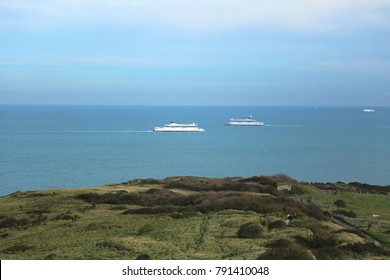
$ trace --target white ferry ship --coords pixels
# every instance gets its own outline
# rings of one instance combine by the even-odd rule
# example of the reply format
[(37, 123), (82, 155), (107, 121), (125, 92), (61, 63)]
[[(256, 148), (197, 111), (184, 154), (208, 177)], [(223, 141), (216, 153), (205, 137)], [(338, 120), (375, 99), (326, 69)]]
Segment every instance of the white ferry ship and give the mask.
[(201, 128), (199, 128), (197, 124), (193, 122), (194, 123), (184, 124), (183, 124), (172, 122), (168, 124), (166, 124), (162, 127), (155, 127), (154, 130), (156, 132), (205, 132), (205, 129)]
[(374, 109), (366, 108), (362, 110), (364, 111), (362, 112), (372, 113), (376, 111)]
[(226, 125), (237, 126), (263, 126), (264, 124), (264, 122), (262, 122), (256, 121), (251, 115), (249, 116), (238, 119), (231, 118), (227, 124), (226, 122)]

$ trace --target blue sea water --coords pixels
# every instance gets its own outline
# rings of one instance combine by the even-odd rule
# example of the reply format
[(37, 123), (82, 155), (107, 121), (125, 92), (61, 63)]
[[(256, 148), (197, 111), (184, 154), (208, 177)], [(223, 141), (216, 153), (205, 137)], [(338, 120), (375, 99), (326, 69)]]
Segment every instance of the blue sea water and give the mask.
[[(224, 107), (158, 106), (62, 106), (0, 105), (0, 196), (17, 191), (58, 188), (71, 188), (88, 187), (131, 180), (135, 178), (161, 178), (180, 175), (190, 175), (215, 177), (269, 175), (284, 173), (298, 180), (319, 182), (358, 181), (371, 184), (390, 185), (390, 107), (377, 107), (375, 113), (365, 113), (358, 107)], [(196, 122), (207, 131), (203, 133), (155, 133), (152, 128), (171, 121), (184, 122)], [(250, 114), (267, 125), (261, 127), (233, 127), (223, 125), (232, 117), (241, 117)]]

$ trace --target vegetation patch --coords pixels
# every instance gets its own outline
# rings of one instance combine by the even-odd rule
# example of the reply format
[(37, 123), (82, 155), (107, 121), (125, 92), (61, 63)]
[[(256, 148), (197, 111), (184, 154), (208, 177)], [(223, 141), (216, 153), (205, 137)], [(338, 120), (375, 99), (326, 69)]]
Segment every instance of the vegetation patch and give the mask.
[[(283, 174), (268, 176), (216, 178), (192, 177), (172, 177), (160, 180), (154, 179), (137, 179), (130, 182), (87, 189), (58, 190), (54, 191), (17, 192), (0, 198), (0, 259), (7, 259), (258, 259), (390, 259), (390, 207), (388, 201), (388, 188), (355, 183), (311, 183), (299, 182)], [(277, 186), (290, 185), (293, 191), (277, 191)]]
[(125, 191), (120, 191), (110, 192), (102, 194), (92, 193), (86, 193), (76, 196), (76, 198), (81, 199), (87, 202), (95, 204), (124, 204), (145, 206), (168, 205), (176, 205), (180, 206), (188, 205), (191, 199), (184, 195), (165, 189), (160, 189), (152, 188), (142, 192), (137, 192), (129, 193)]
[(97, 247), (101, 248), (105, 248), (112, 249), (120, 251), (132, 251), (124, 245), (119, 242), (107, 239), (108, 240), (105, 240), (96, 244)]
[(19, 219), (11, 217), (7, 217), (0, 220), (0, 229), (3, 228), (19, 228), (27, 226), (29, 224), (29, 220), (23, 218)]
[(31, 250), (35, 247), (33, 246), (21, 244), (17, 245), (15, 245), (7, 248), (2, 251), (3, 253), (10, 254), (14, 254), (21, 253), (26, 251)]
[(337, 207), (344, 208), (346, 207), (346, 204), (344, 200), (339, 199), (334, 202), (334, 203)]
[(290, 240), (284, 239), (278, 239), (274, 240), (267, 244), (268, 249), (262, 254), (257, 258), (260, 260), (312, 260), (315, 258), (313, 254), (309, 249), (302, 245)]
[(255, 222), (250, 222), (242, 225), (237, 232), (237, 236), (240, 238), (258, 238), (262, 236), (263, 230), (260, 224)]
[(68, 213), (62, 213), (58, 215), (55, 218), (55, 220), (69, 220), (74, 221), (81, 218), (79, 217), (81, 216), (76, 215), (72, 215)]
[(109, 222), (102, 222), (100, 223), (91, 223), (81, 227), (81, 230), (86, 231), (91, 231), (108, 230), (117, 228), (121, 227), (119, 225)]
[(270, 222), (268, 225), (268, 229), (270, 230), (274, 229), (278, 229), (286, 227), (286, 222), (281, 220), (275, 220), (277, 221)]
[(357, 216), (357, 214), (352, 210), (347, 211), (345, 210), (336, 210), (332, 212), (339, 215), (341, 215), (352, 218), (356, 218)]

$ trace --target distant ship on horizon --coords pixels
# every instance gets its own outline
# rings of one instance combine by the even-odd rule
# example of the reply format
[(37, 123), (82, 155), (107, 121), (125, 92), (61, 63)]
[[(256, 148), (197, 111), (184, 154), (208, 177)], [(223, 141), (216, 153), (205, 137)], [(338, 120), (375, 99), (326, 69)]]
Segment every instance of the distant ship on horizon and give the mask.
[(373, 109), (368, 108), (364, 108), (363, 111), (364, 112), (371, 113), (376, 111)]

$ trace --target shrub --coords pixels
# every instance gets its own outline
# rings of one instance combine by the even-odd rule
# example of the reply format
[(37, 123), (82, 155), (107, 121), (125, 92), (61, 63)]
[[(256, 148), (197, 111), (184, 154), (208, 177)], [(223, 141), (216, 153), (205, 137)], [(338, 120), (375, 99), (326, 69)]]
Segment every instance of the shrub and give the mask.
[(373, 253), (384, 256), (387, 260), (390, 255), (390, 250), (385, 247), (376, 245), (374, 242), (370, 242), (363, 244), (359, 243), (349, 244), (346, 246), (346, 250), (347, 249), (354, 253), (359, 255), (360, 256), (368, 256), (373, 254)]
[(356, 187), (358, 190), (364, 193), (372, 193), (381, 194), (385, 195), (389, 193), (389, 186), (384, 187), (382, 186), (373, 185), (365, 184), (357, 182), (352, 182), (347, 185), (349, 186)]
[(272, 229), (283, 228), (287, 225), (286, 224), (284, 221), (280, 220), (277, 220), (268, 224), (268, 229), (270, 230)]
[[(296, 215), (299, 213), (303, 213), (310, 217), (314, 218), (318, 220), (329, 220), (329, 218), (318, 206), (314, 205), (310, 205), (287, 198), (282, 198), (280, 197), (275, 199), (275, 203), (282, 206), (283, 208), (283, 212), (289, 214)], [(274, 212), (276, 211), (275, 209)]]
[(135, 199), (134, 195), (122, 191), (120, 192), (110, 192), (100, 195), (96, 193), (86, 193), (76, 196), (76, 198), (81, 199), (87, 202), (94, 204), (134, 204), (136, 201), (136, 197)]
[(188, 196), (166, 189), (157, 189), (153, 188), (148, 190), (144, 192), (136, 193), (134, 195), (136, 199), (135, 204), (146, 206), (168, 205), (183, 206), (192, 205), (192, 196)]
[(147, 254), (139, 254), (141, 255), (137, 256), (135, 260), (151, 260), (152, 258)]
[(344, 201), (340, 199), (336, 200), (334, 203), (337, 207), (344, 208), (346, 207), (346, 205), (345, 201)]
[(275, 199), (269, 196), (260, 196), (247, 193), (237, 192), (224, 192), (222, 193), (209, 193), (199, 197), (198, 198), (195, 205), (196, 209), (201, 212), (204, 213), (220, 211), (231, 209), (247, 211), (253, 211), (259, 213), (266, 213), (273, 212), (281, 210), (282, 206), (276, 204)]
[(173, 189), (180, 189), (196, 191), (218, 192), (225, 191), (247, 192), (264, 193), (268, 193), (274, 195), (278, 195), (276, 188), (276, 184), (275, 180), (269, 177), (263, 176), (258, 177), (254, 177), (245, 179), (237, 178), (212, 179), (210, 178), (184, 177), (178, 180), (167, 182), (164, 188)]
[(145, 179), (139, 179), (139, 184), (144, 185), (148, 184), (153, 185), (158, 185), (163, 183), (160, 180), (151, 178), (147, 178)]
[(278, 174), (276, 174), (272, 176), (274, 178), (278, 181), (285, 182), (297, 182), (296, 180), (286, 174), (280, 173)]
[(252, 177), (241, 180), (243, 182), (254, 182), (262, 185), (266, 185), (271, 186), (275, 188), (277, 187), (277, 184), (273, 178), (265, 176), (255, 176), (253, 177)]
[(313, 236), (314, 237), (310, 240), (310, 244), (312, 248), (319, 248), (330, 247), (334, 247), (338, 245), (338, 242), (335, 236), (335, 235), (325, 228), (312, 228)]
[(319, 220), (325, 221), (329, 220), (329, 219), (328, 215), (323, 212), (318, 206), (310, 204), (310, 205), (305, 204), (301, 203), (296, 203), (297, 207), (304, 213), (308, 215), (310, 217)]
[(283, 248), (288, 247), (291, 243), (292, 242), (286, 239), (277, 239), (275, 240), (274, 240), (270, 242), (265, 246), (268, 248)]
[(57, 255), (55, 254), (48, 254), (50, 255), (46, 255), (44, 258), (44, 260), (53, 260), (57, 258)]
[(250, 222), (242, 225), (241, 226), (238, 231), (237, 234), (239, 238), (259, 238), (261, 235), (263, 231), (262, 227), (258, 223), (254, 222)]
[(125, 204), (147, 206), (168, 205), (172, 205), (183, 206), (191, 204), (192, 197), (188, 196), (165, 189), (158, 189), (154, 188), (143, 192), (131, 193), (124, 191), (110, 192), (102, 194), (92, 193), (87, 193), (79, 195), (75, 198), (81, 199), (87, 202), (95, 204), (112, 204), (116, 205)]
[(273, 241), (266, 246), (270, 248), (266, 252), (259, 256), (258, 259), (263, 260), (309, 260), (314, 258), (314, 255), (308, 249), (301, 245), (284, 239), (280, 239)]
[(296, 241), (302, 245), (312, 249), (317, 259), (346, 259), (346, 252), (338, 247), (339, 243), (337, 235), (333, 232), (327, 227), (321, 224), (314, 220), (308, 220), (301, 223), (301, 227), (309, 229), (312, 233), (312, 237), (306, 238), (299, 236), (294, 237)]

